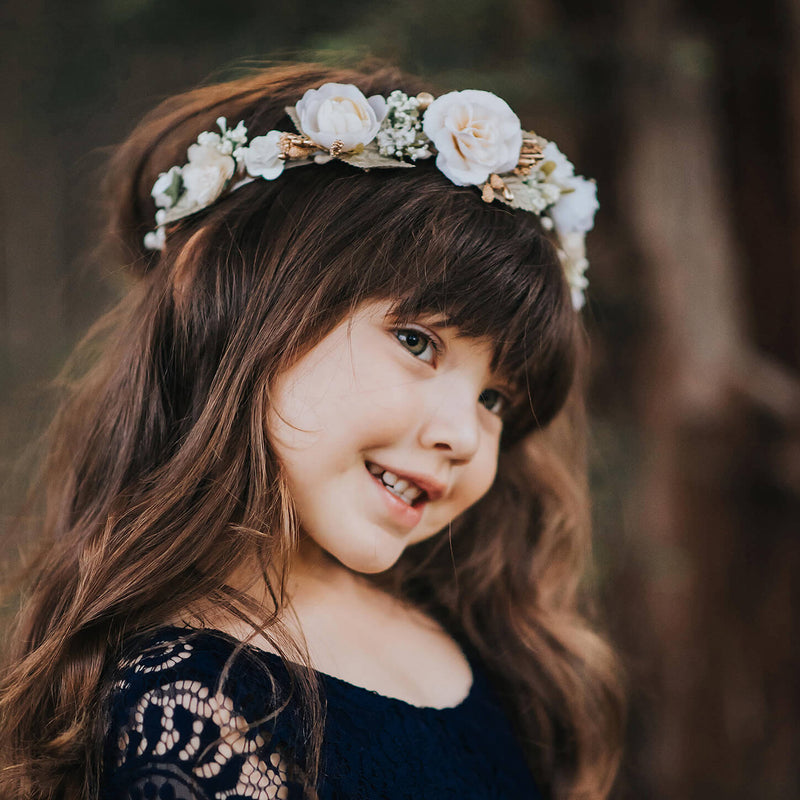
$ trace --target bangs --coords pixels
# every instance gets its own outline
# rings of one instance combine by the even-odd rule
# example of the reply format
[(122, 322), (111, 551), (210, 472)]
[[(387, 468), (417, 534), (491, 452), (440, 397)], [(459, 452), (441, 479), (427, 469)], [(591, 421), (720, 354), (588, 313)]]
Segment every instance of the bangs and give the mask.
[(516, 388), (505, 421), (504, 441), (513, 441), (535, 427), (546, 425), (562, 405), (572, 381), (575, 364), (577, 321), (556, 248), (541, 228), (538, 216), (494, 203), (486, 205), (475, 188), (448, 185), (444, 196), (426, 192), (406, 197), (413, 213), (396, 215), (391, 226), (381, 226), (375, 231), (376, 253), (375, 265), (384, 264), (383, 296), (394, 301), (392, 317), (400, 323), (424, 316), (435, 316), (438, 322), (458, 329), (459, 335), (486, 340), (492, 344), (492, 371)]
[(393, 317), (402, 322), (433, 315), (465, 336), (490, 341), (493, 351), (492, 370), (517, 389), (504, 425), (504, 438), (510, 441), (550, 421), (564, 403), (575, 370), (578, 321), (556, 249), (535, 214), (484, 201), (475, 187), (456, 187), (430, 163), (420, 163), (412, 169), (357, 170), (341, 162), (289, 170), (272, 182), (255, 182), (234, 193), (213, 212), (232, 237), (229, 251), (238, 253), (254, 268), (252, 301), (264, 310), (279, 303), (285, 310), (285, 318), (300, 320), (291, 333), (291, 352), (298, 353), (312, 345), (361, 302), (377, 299), (392, 301)]

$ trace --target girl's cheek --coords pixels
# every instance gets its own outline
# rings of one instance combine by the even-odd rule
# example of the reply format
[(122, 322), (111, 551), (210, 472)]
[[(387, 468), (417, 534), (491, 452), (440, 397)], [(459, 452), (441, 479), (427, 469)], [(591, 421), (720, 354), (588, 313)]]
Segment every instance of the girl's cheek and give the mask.
[(468, 505), (473, 505), (481, 499), (489, 490), (493, 484), (496, 476), (497, 469), (498, 447), (495, 446), (491, 448), (487, 448), (487, 453), (480, 455), (480, 460), (476, 465), (475, 475), (472, 484), (470, 492), (473, 498)]

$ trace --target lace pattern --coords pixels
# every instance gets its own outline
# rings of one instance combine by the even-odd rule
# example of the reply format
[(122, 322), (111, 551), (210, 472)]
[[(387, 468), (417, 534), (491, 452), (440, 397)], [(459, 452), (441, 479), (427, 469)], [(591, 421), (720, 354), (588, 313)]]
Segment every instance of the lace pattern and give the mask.
[[(102, 800), (301, 800), (304, 795), (301, 780), (304, 750), (299, 738), (299, 709), (294, 701), (286, 703), (290, 675), (279, 656), (245, 647), (237, 654), (237, 642), (222, 633), (166, 628), (139, 646), (121, 666), (111, 699)], [(452, 708), (419, 707), (324, 674), (318, 674), (326, 705), (320, 780), (315, 788), (320, 800), (524, 800), (541, 800), (509, 723), (479, 665), (471, 658), (474, 680), (467, 698)]]
[[(118, 797), (124, 783), (130, 800), (141, 798), (207, 798), (217, 800), (248, 798), (255, 800), (289, 800), (292, 787), (288, 778), (288, 761), (281, 751), (268, 746), (273, 737), (247, 719), (230, 694), (213, 685), (213, 670), (204, 679), (191, 660), (206, 662), (207, 653), (196, 654), (191, 640), (180, 638), (148, 649), (121, 663), (122, 677), (114, 685), (113, 693), (118, 709), (121, 703), (129, 709), (119, 725), (111, 773), (116, 793), (106, 795)], [(174, 679), (176, 674), (187, 670), (198, 674), (197, 678)]]

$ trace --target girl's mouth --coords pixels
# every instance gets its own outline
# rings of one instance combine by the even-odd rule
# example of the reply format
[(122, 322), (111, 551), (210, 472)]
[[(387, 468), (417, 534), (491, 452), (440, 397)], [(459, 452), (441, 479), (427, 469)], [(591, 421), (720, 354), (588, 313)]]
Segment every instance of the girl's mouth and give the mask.
[(384, 488), (410, 506), (415, 507), (420, 505), (428, 499), (427, 493), (408, 478), (402, 477), (371, 462), (366, 462), (366, 466), (373, 478), (382, 484)]

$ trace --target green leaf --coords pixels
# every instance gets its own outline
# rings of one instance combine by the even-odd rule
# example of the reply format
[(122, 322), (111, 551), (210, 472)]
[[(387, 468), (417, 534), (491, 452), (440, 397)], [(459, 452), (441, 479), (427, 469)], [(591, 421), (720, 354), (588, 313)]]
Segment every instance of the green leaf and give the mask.
[(177, 203), (179, 198), (183, 191), (183, 182), (180, 170), (174, 170), (171, 183), (169, 187), (165, 192), (172, 202), (170, 206), (174, 206)]

